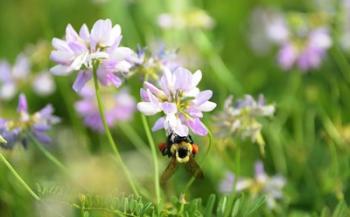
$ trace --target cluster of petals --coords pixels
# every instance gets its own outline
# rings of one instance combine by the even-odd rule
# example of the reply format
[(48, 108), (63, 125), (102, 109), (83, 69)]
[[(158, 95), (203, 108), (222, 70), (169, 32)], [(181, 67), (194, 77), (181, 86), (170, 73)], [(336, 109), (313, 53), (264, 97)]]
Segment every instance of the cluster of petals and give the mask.
[(174, 70), (179, 67), (180, 67), (180, 63), (179, 59), (175, 50), (166, 50), (164, 44), (160, 43), (156, 43), (149, 48), (139, 48), (137, 51), (138, 62), (134, 67), (134, 71), (139, 71), (144, 76), (145, 80), (158, 80), (163, 73), (163, 69), (168, 68), (166, 69)]
[[(122, 89), (117, 93), (114, 92), (115, 90), (110, 91), (109, 89), (101, 92), (102, 99), (105, 103), (105, 110), (104, 112), (108, 126), (112, 127), (116, 125), (118, 122), (131, 120), (135, 111), (136, 105), (135, 99), (129, 94), (127, 90)], [(96, 101), (95, 93), (93, 89), (90, 85), (86, 85), (79, 94), (83, 98), (75, 103), (75, 108), (78, 113), (83, 117), (85, 125), (94, 130), (100, 132), (102, 132), (104, 129), (103, 125)]]
[[(321, 20), (316, 26), (311, 20), (318, 14), (308, 14), (303, 16), (298, 13), (292, 12), (286, 15), (281, 12), (267, 8), (258, 8), (253, 11), (251, 22), (251, 44), (253, 48), (259, 54), (263, 54), (270, 50), (273, 45), (277, 45), (279, 50), (277, 57), (277, 62), (283, 70), (290, 70), (297, 67), (300, 71), (304, 72), (319, 68), (327, 53), (327, 51), (332, 45), (332, 39), (330, 35), (330, 29), (327, 23), (323, 23)], [(291, 22), (294, 20), (298, 20), (298, 22)]]
[(12, 66), (7, 60), (0, 60), (0, 99), (5, 100), (9, 100), (14, 98), (20, 89), (26, 85), (30, 84), (36, 94), (41, 95), (47, 95), (52, 93), (55, 89), (54, 82), (52, 78), (48, 73), (42, 72), (34, 74), (31, 73), (31, 63), (27, 55), (21, 53), (17, 57), (15, 62)]
[(231, 96), (226, 99), (224, 106), (224, 110), (215, 116), (215, 122), (218, 129), (217, 136), (223, 138), (227, 138), (233, 135), (238, 135), (242, 138), (250, 138), (254, 143), (257, 139), (261, 132), (262, 126), (257, 119), (260, 117), (266, 117), (274, 115), (275, 110), (275, 105), (266, 105), (263, 95), (261, 94), (257, 102), (251, 95), (245, 95), (244, 99), (239, 99), (234, 105), (233, 101), (233, 97)]
[(154, 125), (152, 129), (154, 131), (164, 128), (166, 130), (167, 134), (174, 133), (180, 136), (187, 136), (190, 130), (195, 134), (202, 136), (206, 135), (208, 133), (207, 129), (200, 119), (203, 117), (203, 112), (208, 112), (213, 110), (216, 106), (216, 104), (208, 100), (212, 97), (212, 91), (210, 90), (200, 91), (197, 86), (202, 78), (202, 73), (198, 70), (193, 74), (187, 69), (180, 67), (172, 71), (165, 68), (164, 73), (156, 85), (146, 81), (144, 84), (144, 88), (141, 89), (141, 96), (143, 101), (138, 103), (137, 106), (138, 110), (147, 115), (154, 115), (160, 112), (164, 114), (164, 116), (159, 118)]
[(283, 43), (280, 49), (278, 56), (278, 60), (279, 64), (283, 69), (288, 70), (296, 66), (302, 71), (304, 72), (309, 70), (318, 68), (322, 62), (325, 56), (327, 51), (331, 46), (332, 42), (328, 29), (324, 27), (320, 27), (313, 30), (308, 34), (304, 42), (295, 41), (291, 39)]
[(272, 176), (268, 176), (265, 171), (263, 163), (259, 161), (255, 163), (255, 175), (253, 178), (237, 177), (231, 172), (227, 173), (225, 178), (223, 179), (219, 185), (219, 191), (222, 193), (227, 194), (231, 193), (234, 189), (239, 192), (244, 191), (249, 191), (249, 192), (253, 198), (259, 195), (265, 195), (268, 207), (272, 209), (276, 207), (277, 201), (283, 198), (283, 194), (282, 190), (286, 183), (285, 178), (279, 175)]
[(136, 54), (129, 48), (119, 46), (122, 38), (121, 32), (121, 28), (118, 24), (113, 26), (110, 19), (96, 21), (90, 32), (86, 24), (83, 24), (78, 34), (70, 24), (66, 28), (65, 40), (55, 38), (51, 41), (54, 48), (51, 54), (51, 59), (58, 64), (51, 68), (51, 72), (56, 75), (67, 75), (74, 71), (78, 71), (77, 77), (73, 85), (73, 89), (78, 92), (82, 89), (87, 82), (92, 79), (94, 66), (99, 66), (96, 70), (97, 76), (100, 83), (105, 86), (110, 85), (117, 87), (121, 85), (125, 73), (127, 73), (137, 60)]
[(29, 114), (27, 101), (25, 95), (21, 94), (19, 97), (18, 107), (17, 111), (19, 114), (19, 118), (14, 120), (10, 119), (4, 119), (0, 118), (0, 134), (7, 143), (1, 144), (2, 147), (7, 148), (12, 148), (17, 143), (21, 143), (25, 147), (27, 147), (28, 141), (30, 134), (40, 142), (46, 144), (51, 143), (51, 138), (47, 134), (53, 124), (59, 123), (59, 118), (53, 115), (53, 107), (50, 105), (45, 106), (44, 108), (37, 112), (33, 114)]

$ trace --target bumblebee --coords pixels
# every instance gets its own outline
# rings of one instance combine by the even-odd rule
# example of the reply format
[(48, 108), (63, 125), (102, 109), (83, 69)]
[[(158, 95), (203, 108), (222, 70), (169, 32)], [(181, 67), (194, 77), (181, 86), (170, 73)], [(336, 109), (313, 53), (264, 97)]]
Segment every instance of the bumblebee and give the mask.
[(194, 143), (190, 135), (183, 137), (173, 133), (167, 137), (167, 142), (159, 145), (159, 148), (163, 156), (168, 156), (171, 160), (161, 177), (161, 184), (164, 185), (174, 173), (176, 171), (178, 163), (183, 164), (188, 172), (197, 178), (203, 178), (203, 173), (201, 169), (197, 163), (194, 159), (195, 155), (197, 154), (199, 150), (198, 145)]

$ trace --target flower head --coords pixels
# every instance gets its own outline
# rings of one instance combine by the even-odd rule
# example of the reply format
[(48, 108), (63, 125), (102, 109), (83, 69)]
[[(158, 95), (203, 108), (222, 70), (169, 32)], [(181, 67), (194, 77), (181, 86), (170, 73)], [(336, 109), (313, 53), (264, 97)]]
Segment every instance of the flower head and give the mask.
[(258, 140), (261, 133), (262, 125), (258, 121), (257, 117), (273, 116), (275, 109), (275, 105), (265, 105), (265, 99), (261, 94), (257, 102), (253, 97), (247, 94), (243, 99), (239, 99), (233, 106), (233, 97), (231, 96), (225, 101), (224, 110), (215, 117), (218, 129), (217, 136), (223, 138), (229, 137), (231, 135), (239, 135), (243, 138), (250, 138), (254, 142)]
[(102, 85), (112, 85), (119, 87), (122, 82), (122, 73), (126, 73), (132, 67), (133, 62), (136, 58), (136, 54), (130, 49), (126, 47), (120, 47), (119, 45), (122, 38), (121, 31), (121, 27), (117, 25), (112, 26), (111, 19), (99, 20), (92, 26), (91, 33), (85, 24), (81, 27), (78, 34), (71, 25), (67, 26), (64, 40), (56, 38), (53, 39), (52, 44), (55, 50), (52, 51), (50, 58), (58, 64), (51, 69), (51, 72), (56, 75), (66, 75), (74, 71), (79, 71), (76, 79), (73, 85), (73, 89), (78, 92), (92, 77), (92, 70), (95, 65), (98, 65), (97, 74), (98, 78)]
[(145, 76), (145, 80), (149, 80), (154, 81), (159, 80), (159, 78), (163, 73), (163, 69), (168, 68), (166, 69), (174, 70), (181, 65), (180, 64), (176, 51), (177, 50), (166, 50), (164, 44), (160, 43), (156, 43), (150, 48), (139, 48), (137, 52), (138, 60), (137, 64), (135, 66), (133, 70), (139, 72)]
[(219, 191), (222, 193), (230, 193), (235, 188), (239, 192), (244, 191), (248, 191), (253, 198), (259, 195), (265, 195), (267, 202), (268, 207), (272, 209), (277, 205), (276, 201), (283, 198), (283, 194), (282, 190), (286, 183), (285, 178), (279, 175), (273, 176), (271, 177), (267, 175), (264, 169), (263, 163), (259, 161), (255, 163), (255, 177), (251, 178), (238, 177), (236, 181), (234, 178), (234, 174), (230, 172), (225, 177), (221, 182), (219, 186)]
[(326, 54), (327, 49), (331, 46), (332, 42), (327, 28), (317, 28), (309, 33), (305, 39), (301, 41), (296, 41), (290, 40), (284, 43), (280, 49), (278, 56), (278, 61), (281, 67), (286, 70), (290, 69), (295, 65), (302, 71), (309, 71), (307, 70), (318, 68)]
[(26, 148), (28, 141), (28, 134), (32, 134), (36, 139), (42, 143), (46, 144), (51, 142), (51, 138), (47, 134), (53, 124), (59, 123), (59, 118), (53, 115), (53, 107), (50, 105), (48, 105), (39, 111), (33, 114), (29, 114), (27, 101), (25, 95), (21, 94), (19, 97), (17, 112), (19, 113), (19, 118), (15, 120), (0, 119), (0, 133), (7, 142), (6, 144), (2, 144), (1, 146), (7, 148), (12, 148), (18, 141)]
[(185, 68), (180, 68), (180, 67), (175, 70), (164, 69), (164, 73), (157, 85), (151, 83), (146, 81), (144, 84), (144, 88), (141, 89), (141, 95), (143, 102), (138, 102), (137, 109), (146, 115), (154, 115), (157, 113), (161, 112), (165, 115), (157, 120), (152, 129), (154, 131), (164, 128), (166, 130), (167, 134), (174, 133), (180, 136), (187, 136), (189, 133), (189, 128), (195, 134), (202, 136), (207, 135), (207, 130), (205, 126), (201, 121), (204, 112), (212, 111), (216, 107), (215, 103), (208, 101), (212, 96), (212, 91), (209, 90), (201, 91), (196, 87), (202, 78), (202, 73), (198, 70), (193, 74)]
[[(136, 103), (133, 97), (125, 90), (115, 93), (113, 88), (113, 90), (108, 90), (102, 93), (102, 98), (105, 103), (105, 114), (107, 123), (111, 127), (116, 125), (120, 121), (127, 121), (131, 119), (135, 110)], [(84, 119), (85, 124), (92, 129), (100, 132), (104, 129), (96, 101), (96, 97), (94, 94), (94, 90), (87, 85), (82, 90), (80, 94), (82, 97), (82, 99), (75, 103), (75, 108), (77, 111)]]
[(0, 61), (0, 99), (6, 99), (4, 100), (12, 99), (16, 94), (18, 90), (19, 85), (24, 82), (26, 82), (28, 78), (27, 78), (30, 72), (30, 62), (27, 56), (26, 56), (22, 54), (18, 55), (15, 62), (13, 66), (11, 66), (8, 62), (4, 60)]
[(254, 50), (258, 54), (265, 54), (269, 51), (273, 44), (280, 44), (286, 41), (289, 35), (289, 31), (286, 20), (281, 12), (269, 9), (263, 8), (257, 8), (252, 11), (250, 26), (251, 26), (249, 33), (250, 44)]
[[(0, 60), (0, 100), (10, 100), (14, 98), (19, 91), (29, 86), (32, 87), (35, 93), (41, 96), (46, 96), (54, 92), (55, 88), (55, 84), (52, 76), (48, 73), (47, 68), (43, 69), (43, 65), (46, 65), (45, 60), (42, 56), (47, 55), (42, 53), (43, 47), (29, 45), (23, 52), (18, 55), (14, 64), (12, 66), (7, 60)], [(38, 67), (42, 71), (35, 71)], [(46, 56), (46, 63), (48, 60)], [(39, 55), (41, 57), (38, 59)]]

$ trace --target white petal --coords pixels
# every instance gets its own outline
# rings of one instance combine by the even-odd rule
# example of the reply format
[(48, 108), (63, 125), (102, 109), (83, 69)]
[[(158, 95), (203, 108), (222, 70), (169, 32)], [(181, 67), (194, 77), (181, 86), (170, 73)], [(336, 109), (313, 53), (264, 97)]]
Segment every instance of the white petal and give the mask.
[(206, 102), (202, 104), (198, 107), (201, 111), (208, 112), (214, 110), (217, 105), (215, 105), (217, 104), (209, 101)]
[(63, 65), (57, 65), (53, 67), (50, 69), (50, 73), (51, 72), (55, 75), (66, 75), (70, 74), (73, 70), (71, 67)]
[(146, 115), (153, 115), (159, 112), (160, 111), (159, 107), (153, 104), (154, 103), (146, 102), (139, 102), (137, 105), (138, 110)]
[(198, 85), (202, 78), (202, 72), (199, 70), (198, 70), (193, 74), (192, 79), (192, 87), (196, 87)]

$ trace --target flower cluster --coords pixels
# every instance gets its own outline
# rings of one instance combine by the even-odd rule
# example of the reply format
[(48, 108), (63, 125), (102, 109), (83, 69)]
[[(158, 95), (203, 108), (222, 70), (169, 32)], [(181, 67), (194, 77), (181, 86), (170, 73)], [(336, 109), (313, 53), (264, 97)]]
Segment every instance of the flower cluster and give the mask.
[[(122, 90), (118, 93), (114, 93), (110, 88), (102, 93), (102, 99), (105, 103), (105, 114), (107, 123), (110, 127), (115, 126), (118, 121), (126, 121), (131, 119), (135, 110), (136, 103), (133, 97), (129, 95), (126, 90)], [(103, 124), (100, 115), (96, 101), (95, 93), (91, 86), (87, 85), (81, 90), (80, 94), (82, 97), (82, 99), (75, 103), (75, 109), (84, 119), (85, 124), (92, 129), (100, 132), (104, 130)]]
[(166, 68), (173, 70), (180, 66), (180, 63), (177, 56), (176, 51), (170, 50), (166, 50), (163, 44), (159, 43), (150, 48), (139, 48), (137, 52), (138, 59), (138, 63), (134, 67), (134, 71), (138, 71), (144, 76), (145, 80), (152, 80), (157, 81), (163, 73), (163, 69)]
[(285, 178), (279, 175), (273, 176), (271, 177), (267, 175), (264, 169), (262, 162), (258, 161), (255, 165), (255, 174), (254, 178), (235, 177), (233, 173), (229, 172), (226, 175), (225, 179), (222, 180), (219, 186), (219, 192), (226, 194), (231, 193), (234, 189), (239, 192), (244, 191), (249, 191), (249, 192), (253, 198), (259, 195), (265, 195), (268, 207), (272, 209), (277, 206), (277, 200), (283, 199), (283, 194), (282, 190), (286, 183)]
[(50, 105), (48, 105), (39, 111), (33, 114), (29, 114), (28, 109), (27, 101), (25, 95), (21, 94), (19, 97), (18, 109), (17, 110), (19, 114), (19, 119), (14, 120), (0, 119), (0, 134), (6, 142), (5, 144), (1, 144), (2, 147), (7, 148), (13, 148), (14, 145), (19, 142), (25, 147), (27, 147), (28, 141), (30, 134), (40, 142), (46, 144), (51, 143), (51, 138), (47, 134), (53, 124), (59, 123), (59, 118), (53, 115), (53, 107)]
[(152, 129), (154, 131), (164, 128), (168, 134), (174, 133), (180, 136), (187, 136), (189, 133), (189, 128), (195, 134), (202, 136), (207, 135), (207, 130), (205, 126), (201, 121), (204, 112), (212, 111), (216, 107), (215, 103), (208, 101), (212, 96), (212, 91), (208, 90), (200, 91), (197, 87), (202, 77), (202, 73), (198, 70), (193, 74), (187, 69), (179, 67), (172, 71), (170, 69), (164, 68), (164, 73), (156, 85), (146, 81), (144, 84), (144, 88), (141, 89), (141, 95), (143, 102), (137, 103), (137, 109), (146, 115), (152, 115), (161, 112), (165, 115), (157, 120)]
[[(332, 41), (327, 23), (328, 22), (323, 22), (322, 16), (318, 14), (310, 14), (306, 15), (297, 13), (290, 13), (286, 16), (282, 16), (282, 14), (277, 11), (273, 11), (261, 9), (258, 9), (254, 11), (252, 18), (252, 29), (256, 29), (252, 33), (252, 47), (261, 52), (267, 50), (270, 44), (275, 44), (279, 46), (279, 50), (277, 60), (282, 69), (289, 70), (296, 67), (303, 72), (318, 68), (321, 64), (328, 50), (332, 46)], [(320, 20), (316, 23), (311, 21), (316, 17)], [(257, 30), (263, 33), (264, 34), (256, 34)]]
[(324, 27), (319, 27), (308, 32), (308, 33), (303, 40), (294, 39), (290, 39), (283, 43), (278, 54), (278, 61), (281, 67), (286, 70), (291, 69), (295, 64), (302, 71), (307, 71), (311, 69), (314, 69), (319, 67), (326, 53), (327, 49), (331, 46), (332, 42), (329, 33), (328, 29)]
[(275, 110), (275, 105), (265, 105), (265, 99), (261, 94), (257, 102), (251, 95), (246, 95), (243, 99), (239, 99), (233, 106), (233, 97), (231, 96), (226, 99), (224, 106), (224, 110), (215, 116), (215, 122), (218, 129), (217, 134), (218, 137), (225, 138), (229, 137), (231, 135), (239, 135), (243, 138), (251, 138), (252, 141), (260, 143), (262, 126), (259, 122), (257, 118), (259, 117), (272, 116)]
[(39, 95), (47, 95), (51, 94), (54, 90), (54, 82), (51, 76), (45, 72), (42, 72), (34, 74), (32, 73), (32, 69), (31, 62), (29, 58), (26, 54), (22, 53), (17, 56), (15, 63), (11, 67), (11, 64), (5, 60), (0, 60), (0, 99), (6, 100), (10, 100), (17, 94), (19, 90), (24, 88), (25, 85), (31, 84), (35, 92)]
[(96, 70), (97, 77), (100, 83), (105, 86), (111, 85), (118, 87), (122, 84), (122, 80), (137, 60), (136, 54), (129, 48), (119, 46), (122, 38), (121, 31), (121, 27), (117, 25), (112, 26), (112, 21), (108, 19), (104, 20), (99, 20), (92, 26), (91, 33), (85, 24), (80, 28), (79, 35), (70, 24), (66, 29), (65, 39), (63, 40), (56, 38), (53, 39), (52, 44), (55, 50), (51, 54), (51, 59), (58, 64), (51, 69), (51, 72), (56, 75), (67, 75), (74, 71), (79, 71), (78, 75), (73, 85), (73, 89), (78, 92), (82, 89), (87, 82), (92, 79), (94, 67), (99, 66)]

